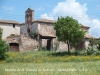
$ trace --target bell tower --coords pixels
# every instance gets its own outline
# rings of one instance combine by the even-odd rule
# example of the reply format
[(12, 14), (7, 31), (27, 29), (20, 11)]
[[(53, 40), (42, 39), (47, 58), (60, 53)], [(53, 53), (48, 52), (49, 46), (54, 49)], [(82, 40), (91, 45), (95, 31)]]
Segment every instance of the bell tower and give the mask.
[(28, 35), (30, 32), (31, 27), (33, 20), (34, 22), (34, 10), (33, 10), (30, 8), (28, 8), (25, 13), (25, 22), (26, 28)]
[(31, 26), (34, 19), (34, 10), (33, 10), (30, 8), (28, 8), (25, 13), (25, 24), (29, 26), (30, 24)]

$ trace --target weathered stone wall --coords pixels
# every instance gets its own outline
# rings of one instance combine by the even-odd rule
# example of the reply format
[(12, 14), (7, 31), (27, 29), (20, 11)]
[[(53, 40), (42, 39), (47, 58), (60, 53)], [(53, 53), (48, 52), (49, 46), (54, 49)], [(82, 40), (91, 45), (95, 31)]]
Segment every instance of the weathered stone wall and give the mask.
[(85, 47), (87, 50), (88, 46), (89, 48), (90, 42), (89, 40), (91, 39), (85, 39)]
[(34, 24), (27, 26), (29, 25), (25, 24), (24, 24), (20, 26), (21, 31), (20, 29), (20, 34), (27, 36), (28, 35), (27, 30), (28, 26), (30, 30), (31, 31), (33, 31), (37, 33), (38, 31), (38, 27), (39, 29), (38, 23), (32, 23)]
[[(21, 49), (21, 45), (20, 40), (21, 42), (20, 35), (17, 35), (13, 36), (8, 36), (5, 40), (5, 41), (8, 45), (9, 47), (9, 51), (15, 51), (10, 49), (10, 45), (11, 43), (15, 43), (19, 45), (18, 47), (20, 47), (18, 49), (20, 50)], [(16, 48), (16, 50), (17, 50), (17, 49)]]
[[(54, 24), (46, 23), (40, 23), (39, 32), (41, 35), (46, 36), (56, 36), (56, 31), (54, 29)], [(57, 51), (65, 51), (69, 48), (67, 48), (67, 44), (66, 44), (63, 42), (59, 42), (59, 47), (58, 45)], [(47, 39), (42, 39), (42, 47), (46, 47), (47, 45)], [(55, 49), (58, 41), (57, 40), (55, 37), (53, 40), (53, 49)]]
[(39, 33), (46, 36), (48, 35), (49, 36), (55, 36), (56, 35), (55, 32), (54, 28), (54, 24), (46, 23), (40, 23)]
[(8, 43), (16, 43), (20, 44), (20, 36), (19, 35), (17, 36), (11, 36), (7, 37), (5, 41)]
[(24, 24), (20, 26), (20, 34), (25, 35), (27, 34), (27, 26)]
[(32, 31), (33, 29), (35, 33), (36, 32), (37, 34), (39, 26), (38, 23), (32, 23), (34, 24), (30, 25), (30, 30)]
[(63, 42), (60, 42), (56, 39), (58, 38), (53, 39), (54, 41), (53, 42), (53, 46), (54, 50), (56, 50), (58, 52), (67, 51), (68, 49), (67, 44)]
[(31, 38), (27, 36), (21, 35), (21, 51), (25, 51), (30, 50), (37, 51), (38, 49), (38, 42), (36, 40), (32, 39)]
[(63, 43), (65, 42), (61, 42), (60, 41), (59, 46), (57, 51), (61, 52), (62, 51), (67, 51), (68, 49), (67, 44)]

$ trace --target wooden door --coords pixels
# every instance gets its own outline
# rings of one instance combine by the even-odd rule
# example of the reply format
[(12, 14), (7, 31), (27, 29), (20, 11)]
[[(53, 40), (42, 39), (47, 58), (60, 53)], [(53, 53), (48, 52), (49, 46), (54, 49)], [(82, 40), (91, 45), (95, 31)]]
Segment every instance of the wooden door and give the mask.
[(19, 44), (15, 43), (10, 43), (10, 51), (19, 51)]

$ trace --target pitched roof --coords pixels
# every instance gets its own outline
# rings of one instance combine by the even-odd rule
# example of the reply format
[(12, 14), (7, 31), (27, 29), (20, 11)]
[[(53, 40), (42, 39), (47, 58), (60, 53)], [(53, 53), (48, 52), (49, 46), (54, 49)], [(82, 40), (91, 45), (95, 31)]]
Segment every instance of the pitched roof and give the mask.
[(42, 39), (54, 38), (55, 38), (57, 37), (51, 34), (48, 35), (48, 34), (39, 33), (40, 36), (41, 34)]
[(85, 34), (85, 38), (90, 39), (90, 38), (94, 38), (94, 37), (88, 34)]
[(47, 23), (53, 23), (53, 25), (56, 21), (57, 20), (53, 20), (43, 19), (39, 19), (32, 22), (36, 22)]
[(21, 24), (17, 21), (13, 20), (0, 20), (0, 23), (4, 23), (13, 24)]
[(89, 30), (90, 27), (80, 24), (79, 25), (83, 28), (88, 28)]

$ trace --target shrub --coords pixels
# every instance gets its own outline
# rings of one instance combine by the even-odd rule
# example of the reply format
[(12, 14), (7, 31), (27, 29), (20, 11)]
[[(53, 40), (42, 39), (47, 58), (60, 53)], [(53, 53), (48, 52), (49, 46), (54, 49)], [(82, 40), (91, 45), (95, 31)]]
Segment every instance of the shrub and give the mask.
[(15, 34), (11, 34), (10, 36), (17, 36)]
[(8, 47), (6, 43), (2, 40), (2, 31), (4, 30), (0, 28), (0, 60), (2, 60), (6, 58), (8, 56), (4, 53), (7, 51)]
[(100, 53), (100, 52), (97, 47), (96, 45), (92, 45), (94, 46), (89, 46), (88, 49), (85, 50), (84, 55), (99, 55)]
[(35, 39), (36, 32), (35, 34), (34, 30), (33, 30), (29, 32), (29, 36), (33, 39)]

